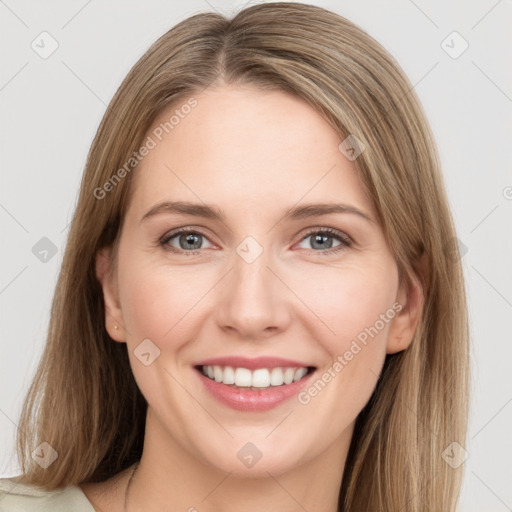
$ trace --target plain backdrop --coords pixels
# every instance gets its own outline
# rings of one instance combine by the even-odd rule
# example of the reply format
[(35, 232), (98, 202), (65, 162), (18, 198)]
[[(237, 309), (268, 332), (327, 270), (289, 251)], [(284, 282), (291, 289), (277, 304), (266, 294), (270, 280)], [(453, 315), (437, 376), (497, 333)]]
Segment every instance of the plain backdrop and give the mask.
[[(216, 0), (176, 1), (146, 1), (50, 0), (45, 2), (2, 0), (0, 4), (0, 41), (2, 56), (0, 75), (1, 127), (1, 172), (0, 211), (2, 254), (0, 270), (1, 338), (0, 377), (0, 477), (19, 473), (13, 445), (22, 401), (44, 346), (50, 307), (86, 155), (106, 107), (127, 72), (153, 41), (182, 19), (200, 11), (217, 11), (230, 15), (245, 3)], [(512, 196), (511, 153), (512, 81), (511, 1), (450, 2), (399, 0), (385, 2), (311, 1), (349, 18), (378, 40), (396, 59), (408, 75), (423, 104), (438, 143), (447, 190), (458, 231), (468, 291), (472, 334), (472, 400), (461, 511), (503, 512), (512, 510), (512, 371), (512, 335), (511, 222)]]

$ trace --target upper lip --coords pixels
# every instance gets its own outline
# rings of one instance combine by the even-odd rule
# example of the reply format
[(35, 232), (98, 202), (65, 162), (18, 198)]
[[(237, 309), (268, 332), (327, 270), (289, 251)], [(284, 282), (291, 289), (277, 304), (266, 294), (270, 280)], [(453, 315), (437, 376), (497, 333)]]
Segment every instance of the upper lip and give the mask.
[(299, 368), (304, 367), (308, 368), (313, 366), (312, 365), (294, 360), (268, 356), (263, 356), (255, 358), (249, 358), (241, 356), (227, 356), (225, 357), (221, 357), (206, 359), (196, 363), (194, 366), (229, 366), (237, 368), (245, 368), (251, 370), (263, 368), (288, 367), (292, 367)]

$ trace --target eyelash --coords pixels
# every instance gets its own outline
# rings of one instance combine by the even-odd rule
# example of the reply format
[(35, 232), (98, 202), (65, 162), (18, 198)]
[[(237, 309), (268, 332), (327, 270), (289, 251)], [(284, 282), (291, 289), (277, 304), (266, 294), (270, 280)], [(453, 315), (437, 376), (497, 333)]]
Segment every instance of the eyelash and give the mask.
[[(320, 251), (313, 250), (313, 252), (323, 255), (332, 254), (352, 246), (352, 240), (345, 234), (337, 230), (330, 228), (315, 228), (310, 230), (301, 238), (300, 243), (313, 234), (319, 234), (326, 235), (338, 239), (341, 243), (338, 247)], [(200, 254), (201, 250), (189, 251), (180, 250), (166, 244), (172, 239), (182, 234), (189, 233), (200, 235), (206, 238), (208, 238), (205, 234), (198, 230), (193, 228), (182, 228), (177, 231), (169, 233), (159, 240), (159, 243), (164, 249), (177, 254), (185, 254), (189, 256)]]

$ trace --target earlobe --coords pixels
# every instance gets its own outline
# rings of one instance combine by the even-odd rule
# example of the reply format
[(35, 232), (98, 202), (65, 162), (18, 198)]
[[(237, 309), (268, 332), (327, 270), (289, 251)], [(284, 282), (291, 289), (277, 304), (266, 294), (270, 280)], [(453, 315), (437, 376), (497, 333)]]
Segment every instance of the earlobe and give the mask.
[(401, 306), (400, 310), (393, 320), (389, 333), (386, 350), (388, 354), (396, 353), (407, 349), (412, 341), (422, 315), (424, 304), (424, 295), (422, 286), (419, 280), (414, 275), (408, 287), (406, 284), (406, 279), (400, 287), (397, 297), (397, 301)]
[(119, 342), (125, 342), (126, 338), (123, 320), (122, 313), (117, 293), (117, 285), (115, 272), (112, 267), (112, 253), (111, 248), (104, 248), (99, 250), (96, 256), (96, 276), (102, 288), (105, 307), (105, 323), (106, 329), (112, 339)]

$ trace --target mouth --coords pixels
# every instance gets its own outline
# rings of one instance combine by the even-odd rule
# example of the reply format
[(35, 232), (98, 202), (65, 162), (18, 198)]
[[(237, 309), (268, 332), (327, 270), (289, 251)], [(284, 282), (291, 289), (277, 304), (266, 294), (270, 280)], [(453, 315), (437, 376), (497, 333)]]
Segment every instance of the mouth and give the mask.
[(312, 366), (302, 367), (284, 367), (260, 368), (253, 370), (241, 367), (224, 366), (216, 365), (196, 365), (194, 368), (207, 378), (230, 387), (248, 390), (257, 391), (265, 389), (271, 389), (289, 385), (303, 379), (315, 371), (316, 367)]
[(316, 366), (283, 366), (257, 367), (250, 369), (239, 366), (226, 366), (219, 364), (201, 364), (193, 366), (194, 371), (199, 378), (207, 392), (220, 403), (238, 411), (249, 412), (267, 411), (281, 404), (295, 396), (308, 385), (316, 372)]

